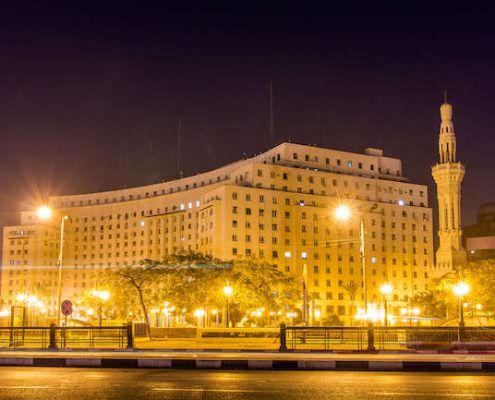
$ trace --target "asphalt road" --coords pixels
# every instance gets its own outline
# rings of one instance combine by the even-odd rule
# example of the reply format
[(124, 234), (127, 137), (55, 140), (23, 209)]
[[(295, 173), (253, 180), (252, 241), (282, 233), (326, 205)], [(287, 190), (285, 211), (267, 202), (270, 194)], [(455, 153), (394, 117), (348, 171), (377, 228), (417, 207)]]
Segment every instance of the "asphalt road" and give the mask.
[(351, 400), (360, 399), (495, 399), (495, 376), (487, 374), (374, 372), (282, 371), (227, 371), (95, 369), (15, 367), (0, 367), (0, 399), (72, 400), (89, 399), (93, 400), (106, 399), (132, 400), (145, 399), (281, 399), (287, 400), (294, 399), (314, 400), (327, 399)]

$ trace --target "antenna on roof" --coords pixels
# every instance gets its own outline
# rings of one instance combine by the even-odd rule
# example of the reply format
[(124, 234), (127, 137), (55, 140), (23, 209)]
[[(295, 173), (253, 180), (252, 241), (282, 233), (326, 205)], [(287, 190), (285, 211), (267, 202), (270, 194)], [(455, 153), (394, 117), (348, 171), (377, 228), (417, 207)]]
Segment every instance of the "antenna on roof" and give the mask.
[(273, 87), (272, 82), (270, 79), (269, 86), (269, 93), (270, 113), (270, 146), (274, 145), (274, 125), (273, 106)]
[(447, 91), (445, 88), (444, 93), (444, 103), (448, 103), (447, 96)]
[(149, 172), (150, 182), (153, 183), (153, 142), (154, 141), (150, 140), (149, 145)]
[(176, 174), (178, 178), (182, 178), (183, 176), (183, 172), (181, 169), (181, 146), (182, 126), (182, 120), (183, 119), (179, 118), (178, 123), (177, 139), (176, 158)]

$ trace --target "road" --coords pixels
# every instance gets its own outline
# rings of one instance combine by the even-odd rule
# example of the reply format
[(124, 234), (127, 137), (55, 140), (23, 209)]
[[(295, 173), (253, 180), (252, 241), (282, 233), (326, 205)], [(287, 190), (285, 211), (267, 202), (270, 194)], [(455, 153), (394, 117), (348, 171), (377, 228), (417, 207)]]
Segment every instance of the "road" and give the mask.
[(303, 399), (305, 400), (326, 399), (353, 400), (360, 399), (495, 399), (495, 376), (487, 374), (374, 372), (281, 371), (209, 371), (187, 370), (99, 369), (14, 367), (0, 367), (0, 399), (73, 400), (89, 399), (93, 400), (106, 399), (132, 400), (145, 399), (268, 399), (279, 400)]

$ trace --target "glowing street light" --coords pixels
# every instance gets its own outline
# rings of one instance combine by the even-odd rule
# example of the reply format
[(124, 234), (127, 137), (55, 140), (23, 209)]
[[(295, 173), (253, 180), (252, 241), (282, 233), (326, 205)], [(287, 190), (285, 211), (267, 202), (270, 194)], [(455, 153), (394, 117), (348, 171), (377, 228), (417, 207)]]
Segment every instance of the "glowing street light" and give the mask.
[(200, 309), (196, 309), (193, 314), (198, 320), (198, 327), (203, 327), (203, 319), (206, 314), (205, 310), (201, 308)]
[(104, 290), (93, 290), (93, 296), (99, 299), (98, 310), (98, 319), (99, 327), (103, 326), (102, 325), (102, 310), (103, 302), (105, 302), (110, 298), (110, 294), (108, 291)]
[(38, 218), (42, 219), (43, 220), (47, 220), (51, 218), (53, 214), (53, 212), (51, 208), (47, 206), (42, 206), (38, 208), (36, 213), (37, 213)]
[(223, 292), (226, 298), (226, 308), (225, 323), (225, 327), (229, 328), (230, 324), (230, 305), (229, 300), (233, 293), (233, 287), (228, 284), (223, 288)]
[(385, 283), (381, 285), (380, 290), (381, 293), (383, 298), (384, 306), (384, 326), (387, 327), (388, 321), (388, 310), (387, 297), (393, 292), (393, 288), (391, 284), (387, 283)]
[(464, 319), (464, 313), (462, 303), (462, 298), (470, 292), (471, 288), (469, 284), (461, 281), (456, 284), (453, 288), (453, 292), (458, 298), (459, 320), (459, 325), (458, 338), (460, 342), (462, 335), (465, 326)]
[[(366, 314), (368, 314), (368, 304), (366, 271), (365, 248), (364, 223), (364, 218), (361, 212), (360, 219), (360, 249), (361, 267), (362, 279), (363, 293), (364, 309)], [(348, 205), (342, 204), (336, 207), (334, 211), (334, 215), (337, 220), (343, 222), (347, 222), (351, 218), (352, 214), (351, 208)], [(374, 350), (374, 346), (370, 342), (369, 346), (370, 346), (369, 350)], [(372, 320), (369, 320), (370, 325)], [(374, 206), (370, 211), (374, 209)]]
[[(57, 307), (56, 311), (57, 319), (57, 325), (60, 325), (61, 307), (62, 285), (63, 258), (65, 222), (69, 217), (65, 215), (61, 216), (60, 231), (60, 240), (59, 253), (57, 261), (58, 272), (57, 281)], [(39, 219), (44, 220), (48, 220), (52, 219), (53, 215), (53, 211), (49, 206), (43, 205), (38, 208), (36, 213)]]
[(336, 219), (340, 221), (345, 222), (349, 220), (352, 214), (350, 207), (346, 205), (342, 204), (342, 205), (337, 206), (334, 211), (334, 215)]

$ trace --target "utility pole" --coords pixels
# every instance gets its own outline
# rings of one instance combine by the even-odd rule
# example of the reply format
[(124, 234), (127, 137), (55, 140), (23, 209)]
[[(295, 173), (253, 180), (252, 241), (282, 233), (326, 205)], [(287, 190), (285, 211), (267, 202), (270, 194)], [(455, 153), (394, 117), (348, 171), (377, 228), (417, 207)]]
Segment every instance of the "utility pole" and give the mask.
[(269, 86), (269, 90), (270, 120), (270, 146), (274, 145), (274, 125), (273, 104), (273, 87), (272, 82), (270, 79)]

